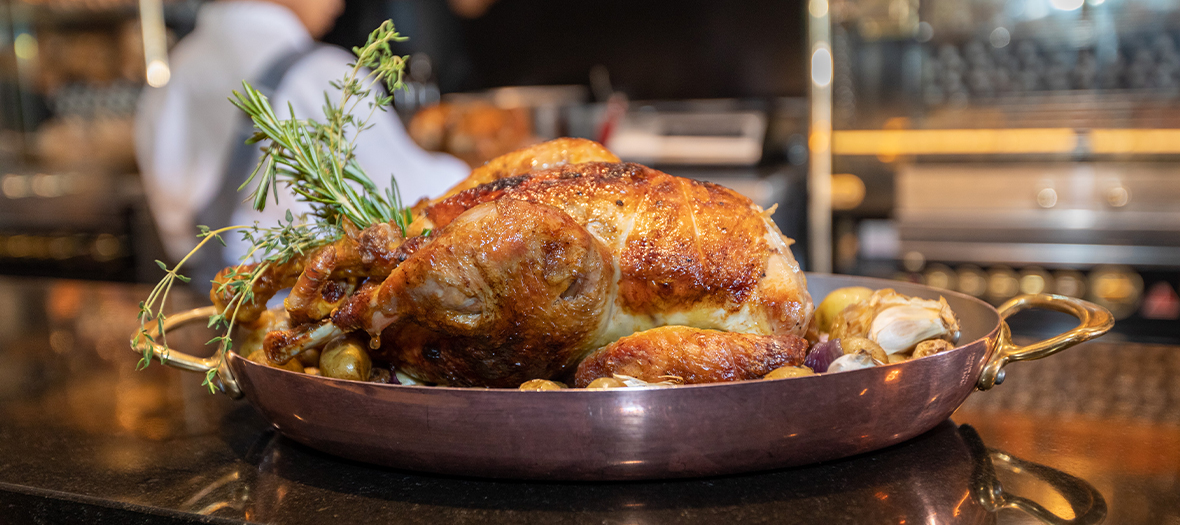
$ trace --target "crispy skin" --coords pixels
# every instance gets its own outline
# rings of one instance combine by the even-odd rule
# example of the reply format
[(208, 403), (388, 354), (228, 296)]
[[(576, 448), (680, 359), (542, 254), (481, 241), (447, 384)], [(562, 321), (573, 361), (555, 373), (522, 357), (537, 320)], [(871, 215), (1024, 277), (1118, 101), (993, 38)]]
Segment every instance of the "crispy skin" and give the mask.
[[(345, 332), (360, 330), (382, 335), (381, 356), (418, 380), (456, 386), (514, 387), (529, 379), (558, 377), (589, 352), (637, 332), (670, 324), (762, 335), (802, 335), (811, 320), (812, 304), (803, 275), (788, 249), (789, 244), (763, 210), (744, 197), (722, 186), (679, 178), (632, 163), (589, 162), (514, 175), (511, 169), (500, 170), (491, 182), (466, 189), (424, 208), (418, 229), (433, 228), (431, 235), (407, 243), (393, 258), (404, 259), (379, 288), (363, 287), (332, 314), (332, 323), (268, 336), (265, 349), (279, 361)], [(488, 165), (512, 165), (506, 159)]]
[(803, 364), (808, 345), (805, 340), (795, 335), (770, 336), (722, 332), (679, 326), (667, 326), (637, 333), (623, 338), (593, 353), (578, 366), (574, 382), (577, 387), (585, 387), (595, 379), (619, 374), (631, 376), (650, 382), (663, 381), (662, 376), (674, 376), (682, 378), (686, 384), (691, 384), (759, 379), (778, 367)]
[(471, 206), (500, 199), (516, 199), (556, 206), (570, 215), (610, 248), (619, 270), (617, 307), (626, 317), (608, 342), (638, 330), (672, 324), (763, 334), (804, 333), (813, 308), (803, 275), (789, 251), (788, 243), (765, 213), (748, 199), (723, 186), (676, 177), (637, 164), (625, 163), (587, 163), (537, 171), (525, 176), (507, 178), (460, 193), (428, 208), (425, 213), (435, 225), (444, 226)]
[(346, 331), (361, 328), (379, 334), (384, 327), (384, 348), (391, 353), (386, 357), (406, 373), (426, 381), (459, 386), (515, 387), (527, 379), (560, 375), (595, 347), (613, 273), (609, 251), (568, 215), (550, 206), (507, 199), (475, 207), (440, 231), (436, 239), (422, 247), (395, 269), (363, 308), (350, 304), (339, 309), (332, 322)]
[(331, 280), (330, 277), (336, 265), (336, 252), (334, 246), (330, 245), (315, 253), (296, 282), (284, 303), (292, 324), (301, 324), (320, 320), (326, 317), (345, 300), (355, 287), (355, 280)]
[[(236, 316), (239, 323), (254, 323), (266, 309), (266, 304), (278, 291), (295, 286), (310, 267), (315, 275), (304, 276), (307, 285), (323, 283), (327, 280), (338, 281), (351, 278), (358, 279), (387, 276), (400, 262), (397, 252), (403, 241), (400, 229), (395, 225), (382, 223), (358, 231), (354, 228), (346, 228), (346, 234), (341, 239), (283, 263), (268, 267), (253, 286), (254, 300), (242, 305)], [(217, 274), (210, 292), (210, 299), (221, 313), (234, 297), (227, 289), (219, 293), (220, 284), (226, 282), (230, 273), (235, 271), (239, 274), (252, 272), (258, 263), (228, 267)], [(339, 285), (328, 285), (320, 292), (326, 292), (322, 299), (331, 302), (339, 302)], [(310, 289), (295, 293), (310, 297)], [(297, 313), (298, 322), (308, 320)], [(327, 251), (332, 251), (329, 262)], [(330, 270), (324, 275), (328, 265)]]
[(559, 138), (502, 155), (473, 170), (469, 177), (449, 190), (440, 200), (469, 189), (505, 178), (516, 176), (540, 169), (591, 162), (618, 162), (619, 158), (598, 143), (586, 139), (572, 138)]

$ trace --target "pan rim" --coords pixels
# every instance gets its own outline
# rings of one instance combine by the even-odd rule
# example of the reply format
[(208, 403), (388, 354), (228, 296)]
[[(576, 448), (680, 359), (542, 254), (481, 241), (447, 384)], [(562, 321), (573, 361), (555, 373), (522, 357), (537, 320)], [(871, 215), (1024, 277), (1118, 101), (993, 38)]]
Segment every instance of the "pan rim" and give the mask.
[[(242, 366), (268, 369), (262, 373), (279, 372), (302, 376), (307, 380), (315, 380), (346, 385), (363, 385), (367, 388), (388, 389), (395, 391), (422, 393), (462, 393), (475, 392), (514, 395), (567, 395), (571, 392), (582, 392), (575, 395), (619, 395), (632, 392), (697, 390), (707, 388), (738, 387), (745, 385), (774, 384), (784, 381), (813, 380), (838, 374), (861, 373), (878, 373), (882, 370), (905, 366), (918, 360), (910, 360), (867, 368), (797, 377), (766, 380), (766, 379), (667, 386), (651, 386), (604, 389), (571, 388), (556, 390), (534, 391), (523, 391), (518, 388), (468, 387), (391, 384), (333, 378), (272, 367), (252, 361), (230, 350), (230, 362)], [(985, 346), (987, 359), (991, 358), (992, 346), (989, 342), (995, 340), (1003, 320), (994, 306), (979, 298), (956, 291), (936, 288), (927, 285), (880, 278), (825, 273), (803, 272), (806, 277), (815, 276), (854, 279), (858, 282), (870, 281), (881, 285), (873, 290), (889, 288), (902, 284), (909, 286), (917, 286), (938, 293), (981, 305), (996, 316), (997, 322), (982, 336), (969, 342), (956, 345), (953, 349), (918, 359), (927, 360), (936, 360), (941, 357), (947, 358), (980, 344)]]

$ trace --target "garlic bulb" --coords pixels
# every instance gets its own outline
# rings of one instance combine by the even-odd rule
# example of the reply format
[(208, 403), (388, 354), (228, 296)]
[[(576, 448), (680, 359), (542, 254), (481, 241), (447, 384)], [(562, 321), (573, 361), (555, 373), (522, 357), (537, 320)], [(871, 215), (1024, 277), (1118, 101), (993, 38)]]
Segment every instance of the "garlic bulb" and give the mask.
[(943, 320), (939, 309), (922, 306), (907, 306), (894, 307), (885, 309), (874, 318), (869, 331), (869, 338), (875, 341), (889, 354), (904, 352), (912, 349), (920, 342), (930, 339), (947, 337), (954, 333)]
[(832, 321), (831, 338), (866, 337), (880, 345), (888, 355), (911, 351), (919, 342), (932, 339), (940, 339), (953, 342), (958, 338), (959, 322), (943, 297), (936, 301), (905, 296), (890, 289), (877, 290), (869, 299), (849, 306)]

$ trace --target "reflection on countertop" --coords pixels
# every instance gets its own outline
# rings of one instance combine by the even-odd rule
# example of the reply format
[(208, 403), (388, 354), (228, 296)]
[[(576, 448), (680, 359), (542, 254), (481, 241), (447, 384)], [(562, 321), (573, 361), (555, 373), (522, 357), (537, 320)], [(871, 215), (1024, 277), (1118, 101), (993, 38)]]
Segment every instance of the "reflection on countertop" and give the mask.
[[(395, 520), (400, 522), (693, 523), (749, 522), (850, 523), (1036, 523), (1028, 513), (998, 507), (1018, 505), (1086, 523), (1159, 523), (1180, 518), (1176, 482), (1180, 467), (1180, 419), (1173, 398), (1179, 394), (1180, 347), (1089, 343), (1045, 361), (1012, 366), (1007, 382), (991, 392), (974, 394), (951, 421), (913, 440), (882, 451), (820, 465), (752, 475), (663, 482), (595, 483), (529, 483), (422, 475), (340, 460), (299, 445), (275, 433), (248, 404), (206, 393), (200, 377), (155, 365), (138, 372), (126, 339), (134, 328), (138, 302), (149, 290), (137, 286), (52, 280), (0, 280), (0, 442), (0, 521), (96, 521), (148, 514), (182, 522), (199, 520), (293, 523), (338, 521), (354, 523)], [(198, 294), (181, 293), (175, 309), (200, 305)], [(187, 334), (186, 347), (198, 347), (204, 334)]]
[(990, 392), (973, 394), (952, 418), (975, 427), (990, 446), (1081, 477), (1093, 484), (1110, 503), (1110, 523), (1180, 523), (1180, 346), (1121, 343), (1107, 344), (1100, 339), (1044, 360), (1021, 363), (1008, 367), (1007, 381)]

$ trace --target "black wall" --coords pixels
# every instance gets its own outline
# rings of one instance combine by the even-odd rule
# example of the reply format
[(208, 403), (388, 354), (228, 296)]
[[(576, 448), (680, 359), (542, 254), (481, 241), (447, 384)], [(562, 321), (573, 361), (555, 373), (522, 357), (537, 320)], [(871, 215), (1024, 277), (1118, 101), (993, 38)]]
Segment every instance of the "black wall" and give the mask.
[(589, 70), (597, 64), (607, 67), (614, 87), (637, 99), (806, 96), (806, 42), (805, 7), (802, 1), (746, 0), (724, 2), (713, 0), (498, 0), (481, 16), (470, 20), (454, 15), (443, 0), (387, 0), (383, 2), (351, 2), (328, 41), (351, 47), (384, 18), (392, 18), (401, 32), (411, 38), (401, 53), (426, 52), (434, 61), (436, 79), (444, 92), (475, 90), (510, 85), (589, 84)]

